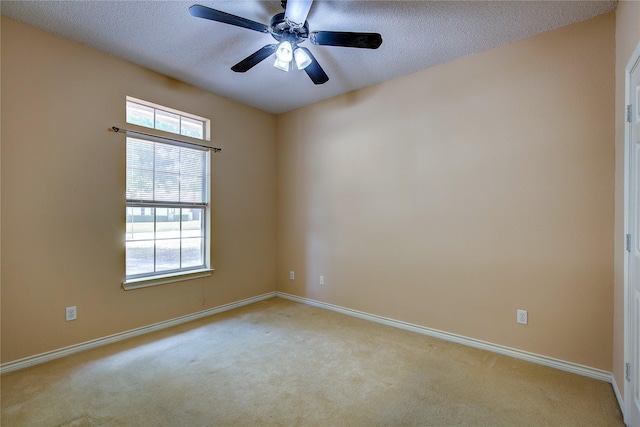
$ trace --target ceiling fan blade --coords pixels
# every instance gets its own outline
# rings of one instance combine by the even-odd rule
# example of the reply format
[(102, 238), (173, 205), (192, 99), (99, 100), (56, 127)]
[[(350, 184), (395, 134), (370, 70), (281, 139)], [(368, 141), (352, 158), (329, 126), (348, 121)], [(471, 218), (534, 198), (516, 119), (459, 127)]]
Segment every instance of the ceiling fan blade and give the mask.
[(382, 36), (378, 33), (364, 33), (344, 32), (322, 31), (310, 33), (309, 38), (312, 44), (359, 48), (376, 49), (382, 44)]
[(287, 20), (300, 26), (304, 25), (310, 9), (313, 0), (287, 0), (286, 2), (285, 17)]
[(276, 52), (278, 44), (271, 44), (263, 47), (254, 53), (233, 66), (231, 69), (235, 72), (245, 72), (247, 71), (268, 57)]
[(189, 12), (192, 16), (207, 19), (253, 30), (264, 33), (268, 33), (269, 29), (266, 25), (244, 18), (200, 5), (194, 5), (189, 8)]
[(324, 71), (310, 51), (306, 48), (300, 46), (300, 49), (304, 50), (311, 60), (311, 64), (307, 66), (304, 70), (311, 79), (314, 84), (318, 85), (326, 83), (329, 79), (328, 75)]

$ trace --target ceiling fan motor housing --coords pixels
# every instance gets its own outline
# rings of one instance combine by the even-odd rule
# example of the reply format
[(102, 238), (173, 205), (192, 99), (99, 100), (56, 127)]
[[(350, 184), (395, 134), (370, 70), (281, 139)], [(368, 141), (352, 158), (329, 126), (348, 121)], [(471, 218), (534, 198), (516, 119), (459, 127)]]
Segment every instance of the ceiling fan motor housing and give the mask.
[(309, 37), (309, 28), (308, 23), (306, 20), (303, 26), (297, 27), (291, 26), (289, 22), (285, 18), (285, 13), (280, 13), (273, 16), (270, 21), (270, 34), (279, 42), (288, 41), (294, 45), (302, 43)]

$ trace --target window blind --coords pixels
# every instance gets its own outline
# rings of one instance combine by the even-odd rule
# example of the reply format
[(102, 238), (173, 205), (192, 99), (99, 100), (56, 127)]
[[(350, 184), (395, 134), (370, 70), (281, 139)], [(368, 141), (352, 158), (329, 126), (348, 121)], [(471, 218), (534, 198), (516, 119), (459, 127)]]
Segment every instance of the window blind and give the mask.
[(206, 151), (197, 148), (193, 148), (128, 137), (127, 142), (126, 194), (127, 202), (134, 202), (148, 204), (153, 204), (159, 202), (163, 204), (190, 205), (202, 205), (207, 203), (206, 168)]

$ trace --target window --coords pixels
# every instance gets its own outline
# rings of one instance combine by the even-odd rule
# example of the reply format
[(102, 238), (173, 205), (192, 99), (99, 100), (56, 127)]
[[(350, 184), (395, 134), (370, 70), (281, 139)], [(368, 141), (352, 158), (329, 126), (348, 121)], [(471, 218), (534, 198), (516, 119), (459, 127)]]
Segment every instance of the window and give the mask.
[(132, 124), (199, 139), (207, 139), (209, 121), (206, 119), (175, 110), (165, 107), (155, 105), (131, 97), (127, 97), (126, 110), (126, 122)]
[[(209, 275), (209, 237), (208, 228), (209, 206), (209, 151), (202, 147), (133, 133), (134, 136), (128, 136), (126, 146), (126, 274), (125, 289), (147, 286)], [(208, 125), (206, 119), (189, 117), (163, 107), (145, 105), (127, 100), (127, 122), (157, 129), (167, 132), (198, 135), (203, 139)]]

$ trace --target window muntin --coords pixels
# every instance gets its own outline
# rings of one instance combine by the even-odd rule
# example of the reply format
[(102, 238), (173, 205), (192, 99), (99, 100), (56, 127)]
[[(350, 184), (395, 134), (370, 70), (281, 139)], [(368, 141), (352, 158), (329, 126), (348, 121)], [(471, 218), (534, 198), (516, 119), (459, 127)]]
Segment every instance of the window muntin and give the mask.
[[(127, 138), (126, 171), (126, 281), (158, 277), (201, 270), (209, 268), (209, 243), (207, 234), (209, 198), (209, 150), (200, 148), (148, 139), (141, 135)], [(209, 121), (199, 120), (161, 109), (127, 100), (127, 122), (143, 125), (153, 124), (154, 128), (173, 133), (181, 129), (203, 137)], [(133, 117), (137, 122), (130, 122)]]

